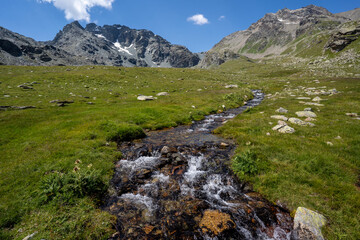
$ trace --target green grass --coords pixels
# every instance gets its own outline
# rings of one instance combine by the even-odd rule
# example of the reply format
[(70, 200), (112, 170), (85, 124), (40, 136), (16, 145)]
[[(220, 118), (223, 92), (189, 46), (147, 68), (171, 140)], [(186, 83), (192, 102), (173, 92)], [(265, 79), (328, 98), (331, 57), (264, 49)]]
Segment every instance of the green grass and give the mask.
[[(20, 239), (37, 231), (35, 239), (105, 239), (114, 232), (113, 225), (115, 218), (99, 209), (104, 191), (113, 173), (114, 164), (122, 155), (117, 150), (116, 142), (144, 137), (145, 129), (153, 130), (191, 123), (191, 121), (202, 119), (204, 115), (218, 111), (224, 105), (233, 107), (243, 103), (252, 95), (243, 80), (234, 75), (215, 71), (180, 69), (127, 68), (97, 66), (93, 67), (24, 67), (0, 66), (0, 106), (36, 106), (33, 110), (0, 110), (0, 239)], [(151, 95), (164, 91), (168, 92), (170, 96), (160, 96), (154, 101), (141, 102), (137, 100), (138, 94)], [(66, 100), (75, 102), (63, 107), (57, 106), (52, 100)], [(17, 85), (31, 82), (34, 89), (24, 90)], [(238, 89), (224, 89), (227, 84), (237, 84), (242, 87)], [(224, 96), (237, 96), (232, 98)]]
[[(282, 58), (257, 61), (245, 58), (240, 59), (229, 61), (212, 70), (188, 69), (122, 68), (101, 66), (91, 67), (22, 67), (0, 66), (0, 106), (18, 106), (33, 105), (36, 109), (0, 111), (0, 239), (22, 239), (26, 236), (37, 231), (34, 239), (105, 239), (113, 233), (114, 216), (100, 210), (101, 197), (113, 173), (114, 163), (121, 158), (116, 142), (144, 137), (145, 131), (172, 127), (202, 119), (204, 115), (217, 112), (222, 106), (233, 107), (240, 105), (251, 96), (250, 89), (260, 89), (275, 96), (267, 99), (259, 106), (248, 110), (218, 129), (216, 133), (235, 140), (238, 145), (232, 164), (235, 173), (242, 179), (250, 182), (256, 190), (274, 202), (280, 201), (293, 211), (300, 206), (310, 208), (326, 216), (329, 224), (323, 229), (326, 239), (359, 239), (360, 211), (360, 192), (357, 185), (360, 173), (360, 134), (359, 120), (345, 116), (346, 112), (360, 112), (360, 78), (345, 78), (348, 73), (359, 74), (360, 70), (355, 67), (308, 70), (305, 65), (299, 64), (283, 67), (290, 59)], [(313, 128), (297, 126), (295, 134), (285, 135), (270, 130), (277, 122), (270, 118), (280, 106), (289, 110), (288, 117), (305, 107), (290, 94), (304, 95), (300, 86), (336, 88), (342, 93), (332, 96), (322, 96), (325, 107), (312, 107), (318, 116)], [(154, 101), (137, 102), (137, 94), (150, 95), (167, 91), (170, 96), (160, 96)], [(75, 102), (63, 107), (59, 107), (51, 100), (66, 100)], [(34, 82), (32, 90), (23, 90), (17, 85)], [(227, 84), (238, 84), (239, 89), (224, 89)], [(342, 76), (335, 78), (328, 77), (330, 71)], [(320, 84), (313, 83), (314, 79), (320, 79)], [(326, 145), (329, 140), (334, 146)], [(351, 46), (356, 48), (355, 41)], [(342, 139), (334, 139), (340, 135)]]
[[(360, 134), (360, 121), (344, 115), (348, 112), (360, 112), (360, 78), (331, 78), (315, 76), (315, 73), (306, 73), (306, 68), (300, 67), (290, 75), (293, 68), (282, 68), (275, 62), (262, 65), (258, 65), (257, 72), (247, 65), (240, 73), (235, 62), (228, 62), (223, 65), (229, 72), (232, 68), (239, 76), (243, 74), (255, 80), (248, 80), (253, 87), (261, 88), (267, 93), (273, 94), (278, 93), (275, 97), (265, 99), (261, 105), (242, 114), (215, 131), (225, 137), (234, 139), (237, 143), (238, 147), (232, 163), (233, 168), (240, 178), (249, 181), (253, 185), (255, 190), (263, 194), (275, 203), (277, 199), (293, 211), (298, 207), (302, 206), (319, 212), (327, 218), (329, 224), (323, 229), (326, 239), (359, 239), (360, 213), (360, 190), (358, 186), (360, 171)], [(296, 117), (295, 112), (302, 110), (307, 107), (290, 95), (306, 96), (299, 86), (308, 87), (318, 87), (325, 86), (329, 89), (335, 88), (342, 93), (332, 96), (322, 96), (324, 107), (312, 107), (318, 116), (315, 128), (303, 127), (289, 124), (297, 130), (294, 134), (282, 134), (271, 130), (278, 120), (271, 119), (270, 115), (276, 115), (275, 109), (283, 107), (289, 110), (288, 117)], [(313, 79), (320, 79), (320, 84), (313, 83)], [(332, 142), (334, 146), (329, 146), (326, 142)], [(277, 69), (274, 73), (270, 66)], [(334, 139), (339, 135), (342, 139)], [(356, 69), (354, 73), (360, 73)]]

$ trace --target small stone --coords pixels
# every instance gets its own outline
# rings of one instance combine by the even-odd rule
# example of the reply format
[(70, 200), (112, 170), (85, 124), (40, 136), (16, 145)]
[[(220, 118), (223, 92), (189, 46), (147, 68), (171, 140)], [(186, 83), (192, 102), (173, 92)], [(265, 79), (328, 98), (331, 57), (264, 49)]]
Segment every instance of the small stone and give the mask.
[(246, 146), (250, 146), (251, 144), (251, 142), (249, 140), (247, 143), (246, 141)]
[(280, 108), (276, 110), (276, 112), (281, 113), (288, 113), (288, 110), (284, 108), (280, 107)]
[(265, 134), (268, 136), (272, 135), (268, 132)]
[(238, 88), (238, 85), (234, 85), (236, 84), (232, 85), (227, 85), (224, 87), (228, 89), (231, 88), (229, 89), (234, 88)]
[(53, 100), (48, 103), (56, 103), (60, 101), (58, 100)]
[(284, 126), (278, 130), (280, 133), (286, 133), (290, 134), (295, 132), (295, 129), (291, 127), (287, 126)]
[(312, 101), (317, 102), (324, 100), (319, 97), (314, 97), (316, 98), (312, 99)]
[(167, 92), (161, 92), (157, 94), (155, 95), (157, 96), (167, 96), (170, 94)]
[(220, 145), (221, 148), (225, 148), (229, 147), (229, 144), (222, 142)]
[(298, 111), (300, 112), (296, 112), (296, 115), (299, 117), (311, 117), (313, 118), (318, 116), (314, 113), (310, 111)]
[(5, 99), (6, 98), (12, 97), (9, 95), (4, 95)]
[(24, 89), (34, 89), (32, 87), (22, 84), (23, 85), (19, 85), (18, 87)]
[(335, 136), (335, 139), (340, 140), (343, 138), (341, 136), (337, 136), (336, 138)]
[(287, 121), (288, 119), (288, 118), (282, 115), (275, 115), (271, 116), (271, 118), (279, 120)]
[(170, 147), (166, 146), (164, 146), (161, 150), (161, 154), (166, 154), (171, 152)]
[(302, 100), (310, 100), (312, 98), (308, 97), (299, 97), (295, 99)]
[(333, 146), (333, 143), (331, 142), (327, 142), (328, 147), (329, 146)]
[(29, 240), (33, 238), (38, 232), (37, 231), (29, 235), (22, 239), (25, 240)]
[(137, 97), (137, 100), (142, 101), (148, 101), (156, 99), (152, 96), (147, 96), (141, 95)]
[(305, 102), (304, 105), (318, 106), (324, 106), (324, 104), (315, 103), (311, 102)]
[(92, 102), (87, 102), (88, 105), (94, 105), (94, 103)]
[(358, 114), (356, 113), (346, 113), (346, 116), (354, 117), (358, 117)]

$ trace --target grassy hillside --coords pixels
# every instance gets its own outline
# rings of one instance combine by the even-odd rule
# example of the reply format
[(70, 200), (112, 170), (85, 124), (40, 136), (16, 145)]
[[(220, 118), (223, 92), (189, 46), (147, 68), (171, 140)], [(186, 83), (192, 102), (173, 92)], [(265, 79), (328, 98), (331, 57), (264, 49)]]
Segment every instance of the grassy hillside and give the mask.
[[(38, 232), (32, 239), (104, 239), (113, 233), (112, 224), (116, 219), (100, 209), (101, 198), (112, 175), (114, 164), (121, 156), (112, 140), (130, 139), (143, 136), (144, 132), (184, 124), (200, 119), (206, 114), (217, 112), (223, 104), (229, 107), (239, 106), (250, 94), (249, 89), (261, 89), (268, 95), (260, 106), (247, 111), (215, 131), (219, 134), (235, 139), (238, 145), (236, 156), (248, 151), (257, 157), (247, 165), (234, 164), (234, 171), (272, 201), (280, 203), (293, 211), (299, 206), (310, 208), (325, 215), (329, 224), (324, 231), (326, 239), (359, 239), (360, 199), (359, 185), (360, 165), (359, 159), (360, 121), (344, 114), (350, 112), (360, 113), (360, 79), (355, 77), (360, 73), (358, 66), (335, 66), (331, 68), (310, 67), (302, 62), (293, 65), (291, 60), (285, 58), (254, 61), (243, 58), (223, 64), (212, 70), (97, 67), (22, 67), (0, 66), (0, 106), (36, 106), (34, 109), (18, 110), (10, 109), (0, 111), (0, 239), (21, 239), (30, 234)], [(311, 107), (318, 116), (312, 128), (289, 124), (297, 131), (293, 134), (286, 135), (270, 130), (278, 121), (270, 118), (280, 106), (289, 110), (288, 117), (296, 117), (295, 112)], [(340, 93), (330, 96), (323, 96), (322, 106), (306, 106), (297, 97), (302, 96), (306, 97), (305, 88), (328, 89), (336, 88)], [(136, 100), (138, 94), (155, 96), (158, 92), (168, 92), (170, 96), (159, 96), (156, 100), (143, 102)], [(53, 100), (66, 100), (72, 103), (60, 108)], [(32, 89), (21, 89), (18, 85), (32, 82)], [(226, 84), (239, 84), (239, 89), (225, 89)], [(233, 92), (238, 98), (224, 97)], [(234, 99), (230, 103), (226, 99)]]
[[(111, 177), (115, 161), (121, 157), (113, 140), (129, 139), (143, 136), (143, 131), (171, 127), (200, 119), (206, 114), (218, 111), (223, 104), (229, 107), (235, 107), (243, 102), (229, 102), (223, 99), (225, 95), (234, 92), (240, 96), (252, 95), (246, 87), (235, 90), (224, 89), (225, 84), (237, 84), (244, 86), (241, 80), (229, 74), (198, 70), (98, 67), (22, 67), (0, 66), (0, 106), (33, 106), (37, 108), (22, 110), (0, 110), (0, 213), (1, 239), (20, 239), (37, 231), (35, 239), (102, 239), (112, 233), (112, 223), (115, 219), (107, 213), (99, 210), (101, 199), (98, 195), (103, 194)], [(154, 95), (160, 92), (168, 92), (170, 96), (159, 96), (157, 100), (142, 102), (137, 100), (137, 94)], [(74, 102), (60, 108), (53, 100)], [(29, 82), (33, 89), (23, 89), (17, 86)], [(86, 188), (89, 184), (94, 188)]]
[[(339, 76), (335, 78), (326, 76), (326, 71), (319, 69), (311, 71), (305, 66), (286, 68), (281, 67), (280, 61), (260, 64), (251, 64), (240, 61), (232, 61), (222, 65), (219, 70), (233, 71), (241, 78), (247, 78), (253, 88), (262, 88), (269, 95), (260, 106), (244, 113), (217, 130), (217, 133), (229, 138), (235, 139), (238, 144), (237, 154), (234, 158), (234, 171), (238, 173), (240, 178), (250, 181), (256, 190), (263, 194), (273, 201), (280, 203), (294, 211), (300, 206), (315, 210), (325, 215), (328, 220), (328, 225), (324, 230), (325, 238), (330, 239), (359, 239), (360, 210), (360, 147), (360, 120), (346, 115), (346, 113), (360, 113), (360, 78), (349, 78)], [(307, 107), (311, 107), (318, 116), (313, 123), (317, 126), (313, 127), (300, 126), (287, 123), (297, 131), (292, 134), (284, 134), (271, 130), (278, 122), (270, 116), (280, 114), (275, 111), (281, 107), (285, 108), (290, 111), (284, 116), (291, 117), (297, 117), (295, 112), (303, 110)], [(311, 102), (315, 95), (311, 96), (306, 95), (307, 88), (315, 88), (319, 90), (337, 89), (340, 93), (333, 95), (319, 95), (324, 100), (319, 103), (325, 106), (307, 106), (303, 102)], [(249, 151), (258, 157), (255, 162), (239, 165), (236, 159), (246, 156)], [(346, 68), (343, 76), (359, 74), (360, 68)], [(343, 70), (334, 67), (334, 71), (340, 74)], [(309, 97), (310, 100), (300, 100), (296, 97)]]

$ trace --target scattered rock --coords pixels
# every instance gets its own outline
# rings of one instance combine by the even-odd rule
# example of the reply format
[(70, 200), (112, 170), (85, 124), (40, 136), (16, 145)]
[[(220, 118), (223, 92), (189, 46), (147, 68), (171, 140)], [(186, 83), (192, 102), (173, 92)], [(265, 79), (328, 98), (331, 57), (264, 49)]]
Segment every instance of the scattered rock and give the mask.
[(280, 107), (280, 108), (276, 110), (276, 112), (281, 113), (288, 113), (288, 110), (284, 108)]
[(316, 119), (309, 117), (304, 120), (307, 122), (316, 121)]
[(301, 207), (299, 207), (296, 212), (294, 220), (294, 230), (292, 234), (292, 238), (290, 239), (309, 239), (323, 240), (324, 238), (321, 232), (321, 227), (325, 225), (326, 224), (326, 220), (324, 216), (308, 209)]
[(282, 115), (272, 115), (271, 118), (279, 120), (287, 121), (288, 119), (288, 118)]
[(90, 105), (94, 105), (94, 103), (92, 102), (87, 102), (86, 104)]
[(170, 94), (167, 92), (161, 92), (157, 94), (155, 95), (157, 96), (167, 96)]
[(154, 100), (156, 99), (152, 96), (147, 96), (141, 95), (137, 97), (137, 100), (141, 101), (145, 101)]
[(9, 95), (4, 95), (5, 99), (6, 98), (12, 97)]
[(340, 136), (335, 137), (336, 140), (341, 140), (343, 138)]
[(229, 147), (229, 144), (222, 142), (220, 145), (221, 148), (225, 148)]
[(315, 103), (311, 102), (305, 102), (304, 105), (318, 106), (324, 106), (324, 104)]
[(24, 89), (33, 89), (33, 88), (27, 85), (23, 84), (21, 85), (20, 85), (17, 87)]
[(268, 136), (272, 135), (268, 132), (265, 134)]
[(35, 106), (0, 106), (0, 110), (12, 109), (19, 110), (23, 110), (27, 109), (36, 108)]
[(313, 111), (312, 108), (305, 108), (304, 111)]
[(29, 235), (22, 239), (25, 240), (29, 240), (33, 238), (38, 232), (37, 231)]
[(236, 84), (232, 85), (227, 85), (224, 87), (228, 89), (231, 88), (238, 88), (238, 85), (234, 85)]
[(295, 113), (297, 114), (296, 115), (299, 117), (309, 117), (313, 118), (318, 116), (313, 112), (309, 111), (299, 111)]
[(295, 99), (302, 100), (310, 100), (312, 98), (308, 97), (299, 97)]
[(356, 113), (346, 113), (346, 116), (354, 117), (358, 117), (358, 114)]
[(62, 107), (67, 106), (69, 104), (74, 103), (74, 101), (69, 101), (65, 100), (63, 101), (57, 101), (57, 106)]
[(223, 232), (227, 230), (235, 228), (236, 225), (229, 215), (225, 213), (223, 213), (217, 210), (206, 210), (201, 220), (199, 225), (201, 229), (204, 234), (208, 234), (212, 236), (217, 236)]
[(328, 141), (327, 144), (329, 146), (333, 146), (333, 143)]
[(312, 99), (312, 101), (317, 102), (324, 100), (319, 97), (316, 97)]
[(288, 121), (294, 124), (296, 124), (302, 126), (311, 126), (311, 127), (315, 126), (315, 124), (308, 122), (303, 121), (297, 118), (289, 118), (289, 120)]
[(60, 101), (58, 100), (53, 100), (48, 103), (56, 103)]
[(295, 129), (289, 126), (284, 126), (278, 130), (280, 133), (289, 133), (290, 134), (295, 132)]

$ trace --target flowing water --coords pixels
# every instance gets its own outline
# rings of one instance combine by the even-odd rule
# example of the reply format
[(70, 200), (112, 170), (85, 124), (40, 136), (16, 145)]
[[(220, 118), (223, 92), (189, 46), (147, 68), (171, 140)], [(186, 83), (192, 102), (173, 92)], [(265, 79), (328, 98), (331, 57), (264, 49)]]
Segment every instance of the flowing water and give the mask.
[(120, 149), (124, 155), (124, 159), (119, 161), (116, 166), (115, 176), (112, 180), (113, 193), (108, 200), (106, 209), (117, 217), (116, 232), (111, 239), (289, 239), (292, 228), (292, 220), (287, 210), (273, 204), (251, 190), (246, 183), (240, 183), (229, 168), (229, 159), (236, 145), (210, 133), (230, 119), (243, 112), (246, 108), (257, 106), (263, 100), (263, 94), (259, 91), (254, 91), (255, 97), (244, 106), (217, 114), (207, 116), (204, 120), (196, 122), (189, 126), (181, 126), (171, 129), (149, 133), (146, 139), (121, 144)]

